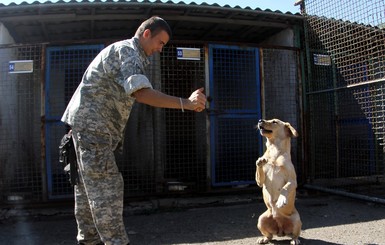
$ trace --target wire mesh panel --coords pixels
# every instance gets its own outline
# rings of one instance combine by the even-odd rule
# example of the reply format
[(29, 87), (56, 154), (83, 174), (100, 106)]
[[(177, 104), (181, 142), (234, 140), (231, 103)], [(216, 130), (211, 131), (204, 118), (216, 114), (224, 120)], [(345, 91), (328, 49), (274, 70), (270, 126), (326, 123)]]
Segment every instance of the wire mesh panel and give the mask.
[[(21, 201), (41, 201), (44, 197), (44, 183), (42, 180), (42, 174), (43, 170), (40, 138), (41, 136), (40, 119), (41, 67), (41, 59), (42, 47), (39, 45), (26, 45), (22, 46), (16, 46), (9, 48), (0, 48), (0, 74), (2, 74), (0, 81), (0, 99), (1, 97), (0, 109), (0, 201), (8, 202)], [(33, 71), (25, 73), (16, 73), (10, 72), (10, 61), (25, 61), (32, 62)]]
[[(206, 182), (207, 176), (206, 151), (206, 120), (205, 113), (200, 113), (170, 109), (156, 108), (142, 104), (136, 103), (131, 113), (126, 130), (124, 153), (118, 156), (120, 167), (124, 177), (126, 196), (134, 196), (167, 194), (171, 192), (187, 193), (205, 190), (207, 186)], [(182, 47), (189, 48), (195, 48), (199, 50), (198, 60), (177, 60), (177, 44), (169, 44), (163, 48), (162, 54), (153, 56), (147, 74), (154, 88), (171, 95), (188, 98), (192, 91), (204, 86), (205, 68), (204, 51), (203, 46), (187, 44), (183, 44)]]
[(210, 68), (210, 141), (212, 172), (212, 185), (217, 186), (251, 184), (255, 183), (255, 161), (261, 153), (262, 148), (261, 139), (255, 128), (259, 119), (261, 118), (260, 104), (259, 55), (259, 50), (255, 48), (242, 48), (234, 46), (215, 45), (211, 45), (209, 50)]
[[(298, 65), (298, 51), (293, 50), (275, 49), (262, 49), (261, 52), (263, 72), (264, 104), (263, 103), (265, 119), (270, 119), (277, 118), (283, 121), (288, 122), (297, 130), (300, 135), (302, 134), (299, 119), (301, 116), (299, 109), (299, 98), (298, 94), (299, 88), (299, 82), (298, 74), (299, 70)], [(298, 142), (299, 137), (291, 139), (291, 146), (292, 150), (291, 155), (293, 164), (296, 168), (297, 177), (302, 178), (302, 165), (298, 160), (297, 154), (301, 151)]]
[(385, 33), (383, 29), (385, 21), (384, 9), (385, 5), (384, 1), (353, 1), (307, 0), (303, 12), (307, 20), (305, 26), (308, 49), (307, 70), (308, 82), (306, 86), (307, 102), (309, 114), (308, 129), (310, 140), (309, 152), (310, 160), (310, 178), (312, 183), (321, 188), (341, 190), (345, 192), (385, 199), (385, 191), (377, 191), (380, 189), (385, 190), (384, 147), (384, 103), (383, 88), (385, 84)]
[(103, 45), (78, 45), (73, 46), (49, 47), (46, 52), (46, 68), (45, 103), (45, 122), (46, 134), (45, 133), (46, 145), (47, 180), (48, 188), (48, 196), (51, 198), (59, 198), (72, 196), (73, 190), (69, 182), (68, 177), (63, 171), (63, 167), (59, 162), (58, 147), (63, 136), (69, 129), (60, 120), (63, 113), (73, 94), (80, 82), (85, 71), (89, 64), (101, 49)]
[[(164, 145), (156, 144), (155, 145), (157, 132), (159, 129), (154, 127), (156, 115), (158, 111), (152, 107), (143, 104), (135, 103), (131, 111), (129, 120), (125, 130), (125, 134), (123, 152), (117, 152), (116, 156), (118, 165), (123, 177), (125, 185), (125, 196), (127, 197), (148, 195), (148, 194), (156, 194), (157, 176), (155, 160), (158, 147), (162, 147)], [(152, 66), (154, 66), (154, 62), (152, 62)]]
[(234, 186), (246, 184), (255, 184), (255, 162), (260, 154), (262, 141), (254, 128), (258, 121), (258, 117), (243, 116), (235, 117), (222, 115), (216, 122), (212, 121), (215, 127), (214, 140), (216, 146), (210, 145), (215, 151), (211, 154), (214, 154), (213, 158), (216, 162), (213, 162), (213, 186)]
[[(173, 110), (167, 109), (165, 112), (165, 119), (164, 126), (165, 132), (164, 165), (164, 178), (167, 182), (171, 181), (183, 182), (187, 187), (186, 191), (191, 190), (195, 191), (200, 190), (206, 190), (207, 184), (207, 177), (206, 116), (205, 112), (199, 113), (188, 111), (182, 112), (179, 110)], [(161, 57), (161, 90), (169, 94), (186, 98), (190, 96), (191, 92), (199, 88), (205, 88), (205, 55), (203, 45), (189, 45), (185, 44), (181, 45), (173, 44), (175, 45), (168, 45), (164, 50)], [(194, 48), (199, 50), (199, 60), (195, 60), (177, 59), (177, 51), (178, 47), (189, 48)]]

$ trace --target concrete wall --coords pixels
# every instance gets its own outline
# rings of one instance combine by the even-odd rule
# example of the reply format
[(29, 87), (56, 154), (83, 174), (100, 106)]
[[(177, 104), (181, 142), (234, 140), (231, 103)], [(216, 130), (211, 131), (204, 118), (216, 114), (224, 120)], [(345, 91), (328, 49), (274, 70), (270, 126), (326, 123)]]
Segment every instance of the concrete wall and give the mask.
[(279, 33), (265, 40), (262, 44), (266, 44), (274, 46), (278, 46), (293, 47), (295, 46), (294, 41), (294, 31), (291, 29), (285, 29)]

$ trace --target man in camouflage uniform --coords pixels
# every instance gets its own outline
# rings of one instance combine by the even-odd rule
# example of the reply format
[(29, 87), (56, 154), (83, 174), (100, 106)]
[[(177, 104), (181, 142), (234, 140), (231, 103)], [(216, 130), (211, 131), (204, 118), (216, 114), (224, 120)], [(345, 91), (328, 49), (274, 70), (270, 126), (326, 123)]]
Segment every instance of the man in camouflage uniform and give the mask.
[(158, 17), (152, 17), (141, 24), (133, 38), (113, 43), (100, 52), (88, 67), (61, 120), (71, 127), (76, 149), (79, 171), (79, 183), (75, 187), (75, 215), (78, 227), (77, 239), (79, 244), (130, 244), (123, 221), (123, 201), (124, 187), (122, 175), (119, 171), (115, 161), (114, 152), (123, 139), (125, 127), (134, 101), (158, 107), (201, 111), (205, 108), (206, 98), (203, 93), (203, 88), (194, 91), (189, 98), (184, 99), (167, 95), (154, 89), (144, 73), (146, 67), (149, 63), (148, 57), (156, 52), (161, 52), (163, 47), (169, 40), (171, 36), (170, 26), (162, 19)]

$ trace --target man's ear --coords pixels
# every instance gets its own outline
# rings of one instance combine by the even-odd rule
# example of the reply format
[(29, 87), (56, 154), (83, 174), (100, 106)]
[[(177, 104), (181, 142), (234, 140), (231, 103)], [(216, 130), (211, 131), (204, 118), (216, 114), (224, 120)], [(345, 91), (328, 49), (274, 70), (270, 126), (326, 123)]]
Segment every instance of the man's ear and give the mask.
[(146, 38), (150, 38), (151, 37), (151, 33), (150, 29), (146, 29), (143, 33), (143, 37)]

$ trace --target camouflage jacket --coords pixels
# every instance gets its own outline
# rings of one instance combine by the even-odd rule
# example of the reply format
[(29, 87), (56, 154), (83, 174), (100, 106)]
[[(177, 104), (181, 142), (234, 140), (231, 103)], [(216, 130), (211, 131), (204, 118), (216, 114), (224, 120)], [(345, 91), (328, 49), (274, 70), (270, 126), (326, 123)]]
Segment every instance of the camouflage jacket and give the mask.
[(89, 130), (108, 134), (116, 140), (121, 141), (130, 112), (135, 99), (131, 94), (143, 88), (153, 88), (145, 74), (145, 69), (149, 65), (149, 61), (144, 51), (139, 44), (139, 39), (134, 38), (117, 42), (110, 45), (101, 51), (90, 64), (84, 74), (81, 82), (70, 101), (63, 115), (61, 120), (76, 130)]

